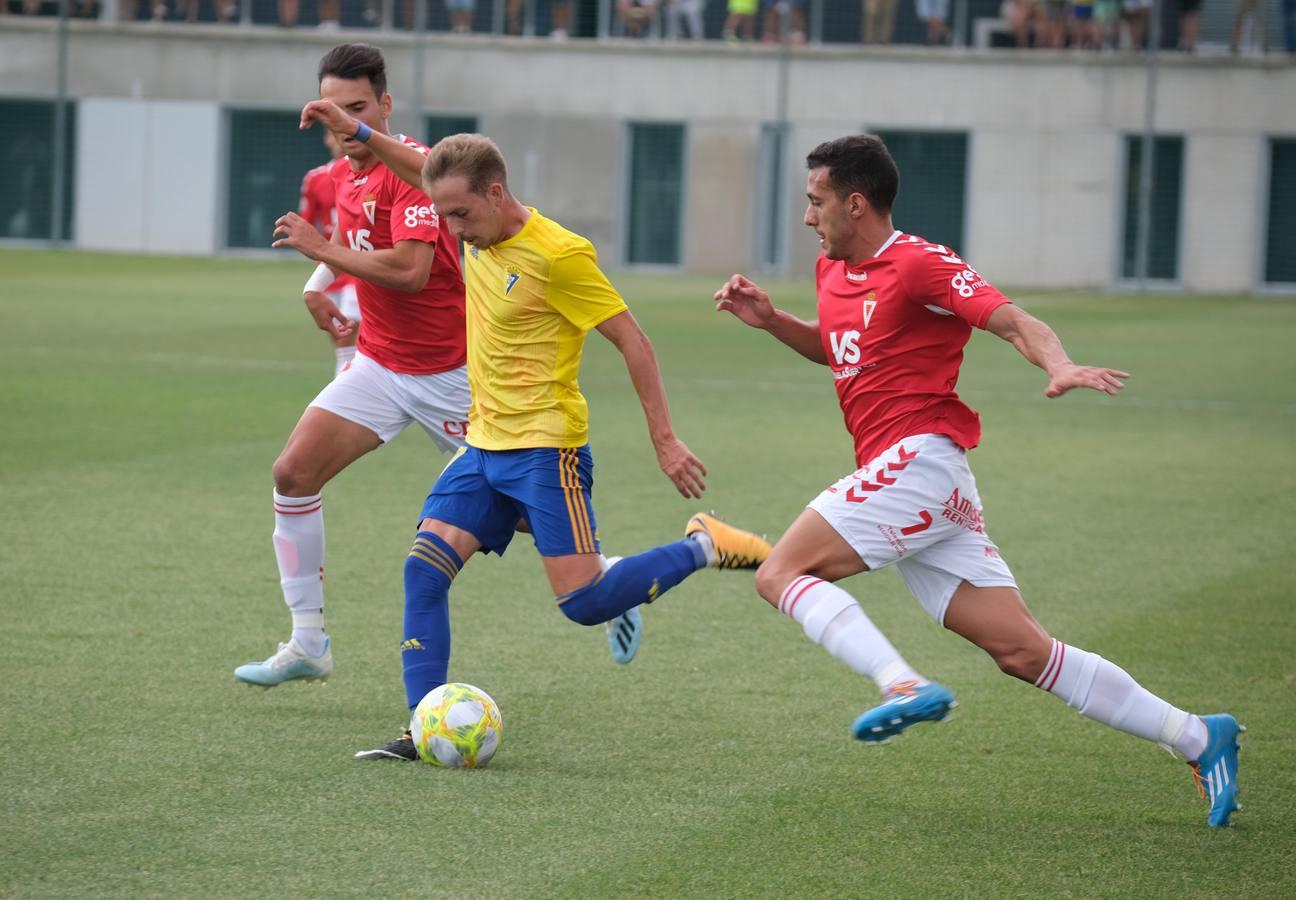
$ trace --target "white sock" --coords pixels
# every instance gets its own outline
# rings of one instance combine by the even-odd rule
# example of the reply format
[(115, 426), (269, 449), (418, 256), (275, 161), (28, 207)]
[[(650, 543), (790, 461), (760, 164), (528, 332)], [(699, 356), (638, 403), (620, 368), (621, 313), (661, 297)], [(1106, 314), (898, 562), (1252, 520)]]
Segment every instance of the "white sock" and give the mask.
[(806, 574), (792, 581), (780, 597), (778, 609), (802, 625), (807, 636), (857, 673), (872, 678), (883, 692), (896, 681), (911, 680), (924, 684), (928, 683), (912, 669), (888, 640), (874, 625), (851, 595), (834, 585)]
[(274, 491), (275, 525), (273, 540), (285, 602), (292, 614), (293, 626), (292, 636), (307, 654), (317, 656), (324, 651), (323, 584), (323, 570), (325, 543), (321, 496), (317, 494), (309, 497), (286, 497)]
[(1117, 729), (1160, 744), (1168, 750), (1176, 751), (1189, 760), (1195, 760), (1206, 747), (1206, 727), (1200, 718), (1178, 709), (1144, 689), (1124, 670), (1100, 656), (1054, 640), (1048, 662), (1034, 685), (1059, 696), (1084, 716)]
[(336, 358), (335, 375), (340, 374), (347, 364), (352, 361), (356, 353), (356, 345), (348, 346), (335, 346), (335, 352)]

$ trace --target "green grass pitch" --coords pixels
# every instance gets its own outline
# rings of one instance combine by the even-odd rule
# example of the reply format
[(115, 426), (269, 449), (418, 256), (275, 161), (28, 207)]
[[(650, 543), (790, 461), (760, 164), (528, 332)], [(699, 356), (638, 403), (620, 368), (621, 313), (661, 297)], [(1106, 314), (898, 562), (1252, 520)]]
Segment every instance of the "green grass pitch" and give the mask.
[[(1296, 897), (1296, 305), (1277, 299), (1062, 294), (1019, 298), (1056, 328), (1075, 358), (1134, 372), (1124, 395), (1043, 399), (1044, 378), (1006, 345), (980, 333), (971, 342), (960, 392), (983, 414), (985, 442), (972, 456), (990, 527), (1037, 617), (1058, 636), (1118, 662), (1150, 689), (1195, 712), (1232, 711), (1246, 724), (1237, 828), (1210, 832), (1184, 766), (1153, 746), (1085, 721), (1062, 703), (999, 674), (987, 657), (931, 623), (889, 571), (845, 582), (919, 670), (953, 687), (962, 704), (948, 724), (920, 727), (881, 749), (852, 741), (849, 724), (877, 695), (755, 596), (749, 574), (701, 572), (645, 612), (647, 637), (631, 667), (612, 666), (601, 629), (575, 627), (556, 611), (531, 543), (522, 538), (504, 559), (473, 558), (451, 592), (456, 645), (450, 675), (490, 690), (504, 712), (505, 742), (491, 767), (474, 773), (352, 761), (352, 752), (395, 735), (404, 714), (400, 676), (401, 570), (422, 498), (445, 460), (416, 429), (354, 466), (326, 489), (328, 618), (339, 668), (329, 685), (250, 689), (233, 682), (232, 667), (267, 655), (289, 632), (271, 549), (271, 464), (301, 410), (331, 374), (332, 351), (296, 298), (308, 266), (299, 261), (196, 260), (0, 251), (0, 897), (1137, 897)], [(829, 378), (771, 340), (711, 311), (718, 280), (630, 276), (615, 278), (656, 345), (679, 433), (711, 470), (705, 507), (775, 537), (819, 489), (854, 467)], [(581, 379), (591, 404), (599, 530), (608, 554), (627, 554), (676, 536), (697, 505), (680, 499), (656, 467), (638, 404), (616, 351), (593, 335)], [(779, 304), (810, 316), (812, 286), (795, 280), (770, 285)]]

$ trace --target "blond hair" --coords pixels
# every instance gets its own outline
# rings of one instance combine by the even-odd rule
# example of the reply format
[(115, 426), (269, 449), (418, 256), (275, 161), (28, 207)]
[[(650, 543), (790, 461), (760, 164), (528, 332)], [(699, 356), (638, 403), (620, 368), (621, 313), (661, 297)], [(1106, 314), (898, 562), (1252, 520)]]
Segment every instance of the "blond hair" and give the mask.
[(507, 191), (507, 171), (503, 156), (497, 145), (489, 138), (480, 134), (461, 133), (449, 136), (441, 140), (430, 149), (422, 170), (422, 178), (425, 188), (443, 178), (454, 175), (461, 175), (467, 179), (469, 190), (478, 194), (484, 193), (491, 183), (500, 183)]

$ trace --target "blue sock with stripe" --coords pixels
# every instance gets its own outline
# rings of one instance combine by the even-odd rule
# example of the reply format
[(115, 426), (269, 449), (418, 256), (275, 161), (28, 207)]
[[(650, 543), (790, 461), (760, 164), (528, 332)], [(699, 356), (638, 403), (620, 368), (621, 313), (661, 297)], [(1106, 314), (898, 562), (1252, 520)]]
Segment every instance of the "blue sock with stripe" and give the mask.
[(686, 538), (620, 560), (585, 587), (558, 598), (559, 607), (567, 617), (583, 625), (595, 625), (615, 618), (633, 607), (652, 601), (707, 564), (705, 552), (697, 541)]
[(430, 532), (418, 532), (404, 568), (405, 598), (404, 623), (404, 640), (401, 646), (403, 675), (408, 705), (412, 710), (426, 693), (446, 682), (450, 655), (451, 637), (448, 593), (451, 582), (462, 566), (462, 561), (454, 550), (443, 540)]

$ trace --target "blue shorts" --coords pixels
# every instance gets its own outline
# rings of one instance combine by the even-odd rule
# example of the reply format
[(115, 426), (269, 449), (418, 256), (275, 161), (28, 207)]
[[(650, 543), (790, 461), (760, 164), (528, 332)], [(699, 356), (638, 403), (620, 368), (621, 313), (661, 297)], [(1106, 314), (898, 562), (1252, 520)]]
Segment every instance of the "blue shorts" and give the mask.
[(587, 444), (578, 448), (545, 448), (493, 451), (467, 446), (460, 450), (440, 475), (425, 502), (420, 519), (433, 518), (472, 533), (486, 550), (502, 555), (514, 535), (519, 518), (526, 521), (540, 555), (548, 557), (600, 552), (592, 503), (593, 460)]

